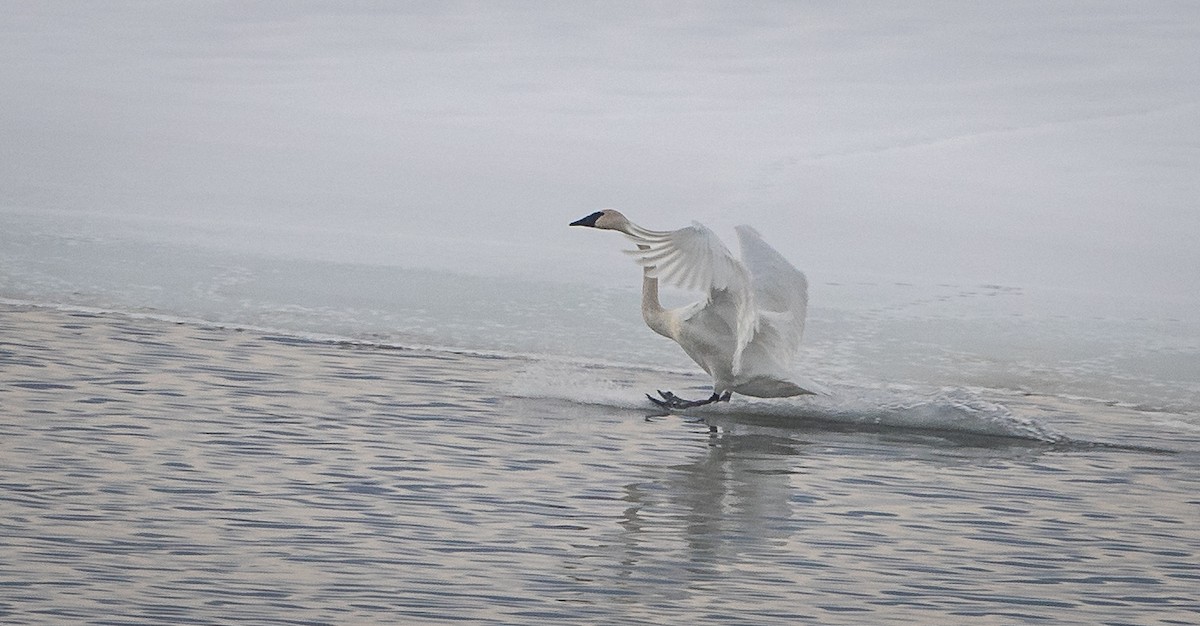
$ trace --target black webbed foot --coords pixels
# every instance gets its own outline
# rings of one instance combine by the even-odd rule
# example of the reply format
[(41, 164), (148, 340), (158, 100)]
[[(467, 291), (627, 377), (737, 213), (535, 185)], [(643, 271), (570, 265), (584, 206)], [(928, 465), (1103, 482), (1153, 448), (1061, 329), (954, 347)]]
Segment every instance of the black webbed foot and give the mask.
[(666, 410), (673, 410), (693, 408), (710, 404), (722, 401), (729, 401), (732, 392), (727, 391), (723, 394), (713, 393), (708, 399), (691, 401), (680, 398), (670, 391), (657, 390), (662, 399), (656, 398), (646, 393), (648, 399), (657, 406)]

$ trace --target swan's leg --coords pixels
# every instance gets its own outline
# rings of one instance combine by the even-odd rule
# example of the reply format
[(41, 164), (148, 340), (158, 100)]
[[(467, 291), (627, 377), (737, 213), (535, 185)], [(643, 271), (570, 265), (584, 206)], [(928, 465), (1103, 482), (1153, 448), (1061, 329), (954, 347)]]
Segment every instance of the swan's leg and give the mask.
[(696, 407), (722, 401), (729, 401), (731, 393), (727, 391), (722, 395), (715, 392), (709, 398), (702, 400), (689, 401), (680, 398), (670, 391), (663, 391), (659, 390), (658, 393), (662, 398), (661, 400), (647, 394), (647, 398), (661, 408), (668, 409), (684, 409)]

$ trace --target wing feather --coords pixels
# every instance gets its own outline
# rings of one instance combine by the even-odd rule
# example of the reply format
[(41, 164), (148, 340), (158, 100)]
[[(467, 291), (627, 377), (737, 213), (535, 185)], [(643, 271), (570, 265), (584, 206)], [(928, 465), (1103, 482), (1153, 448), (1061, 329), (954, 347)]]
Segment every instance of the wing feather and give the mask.
[(695, 221), (691, 226), (672, 231), (652, 231), (635, 226), (627, 236), (637, 244), (638, 249), (626, 251), (653, 275), (670, 284), (687, 289), (699, 290), (706, 293), (706, 307), (729, 307), (733, 310), (712, 311), (708, 313), (729, 313), (736, 327), (736, 344), (734, 348), (732, 368), (735, 373), (741, 370), (742, 353), (754, 337), (758, 324), (750, 273), (711, 230)]
[(808, 298), (806, 277), (773, 248), (764, 242), (758, 232), (749, 225), (736, 226), (743, 261), (750, 275), (755, 304), (761, 312), (760, 324), (769, 326), (770, 332), (762, 333), (764, 342), (763, 349), (784, 364), (789, 364), (799, 350), (805, 324)]

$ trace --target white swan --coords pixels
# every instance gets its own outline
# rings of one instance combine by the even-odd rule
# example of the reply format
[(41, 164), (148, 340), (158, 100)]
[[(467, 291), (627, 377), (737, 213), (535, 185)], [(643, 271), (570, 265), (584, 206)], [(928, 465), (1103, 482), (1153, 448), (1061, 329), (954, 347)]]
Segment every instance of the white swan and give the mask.
[[(732, 393), (761, 397), (783, 397), (822, 392), (821, 387), (791, 372), (804, 328), (807, 304), (807, 282), (805, 276), (762, 240), (756, 230), (746, 225), (736, 227), (743, 258), (737, 260), (714, 233), (700, 223), (674, 231), (652, 231), (636, 225), (615, 209), (596, 212), (569, 224), (622, 232), (638, 246), (629, 251), (644, 268), (642, 307), (643, 319), (652, 330), (677, 342), (683, 350), (713, 378), (713, 395), (706, 400), (686, 401), (669, 392), (658, 391), (662, 399), (646, 396), (658, 406), (669, 409), (687, 408), (728, 400)], [(658, 285), (659, 278), (677, 286), (708, 292), (705, 300), (677, 309), (664, 309), (659, 302)]]

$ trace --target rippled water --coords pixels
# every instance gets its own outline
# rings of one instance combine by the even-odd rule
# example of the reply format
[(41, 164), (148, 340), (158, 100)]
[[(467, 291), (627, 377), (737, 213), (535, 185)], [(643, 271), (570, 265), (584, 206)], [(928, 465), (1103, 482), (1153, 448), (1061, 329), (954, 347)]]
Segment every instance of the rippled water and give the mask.
[[(1183, 624), (1200, 622), (1200, 467), (1196, 433), (1160, 422), (1136, 443), (1170, 452), (1091, 445), (1097, 433), (1081, 423), (1131, 424), (1130, 409), (1013, 398), (1012, 416), (1064, 435), (1058, 442), (1016, 432), (1012, 436), (838, 419), (824, 408), (793, 417), (734, 407), (700, 420), (647, 416), (636, 394), (668, 383), (681, 390), (700, 381), (661, 371), (593, 367), (595, 393), (584, 378), (550, 379), (546, 364), (524, 359), (308, 341), (292, 337), (110, 315), (59, 312), (8, 306), (0, 314), (0, 618), (7, 623), (395, 623), (476, 620), (497, 623), (926, 623)], [(1110, 441), (1131, 441), (1127, 427), (1109, 426)], [(575, 400), (560, 384), (578, 380)]]

